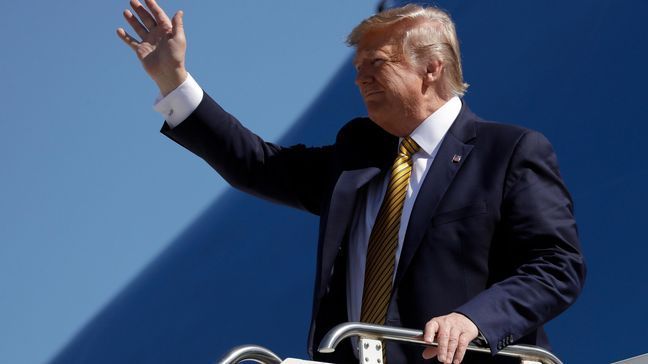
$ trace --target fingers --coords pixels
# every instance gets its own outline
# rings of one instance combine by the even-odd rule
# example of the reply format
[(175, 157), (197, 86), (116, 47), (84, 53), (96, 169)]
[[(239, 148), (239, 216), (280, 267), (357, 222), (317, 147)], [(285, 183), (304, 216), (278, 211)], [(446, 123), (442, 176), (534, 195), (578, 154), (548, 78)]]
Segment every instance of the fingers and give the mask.
[(439, 330), (436, 337), (436, 340), (438, 344), (438, 354), (437, 358), (440, 362), (445, 363), (450, 363), (446, 360), (449, 346), (450, 334), (450, 325), (440, 325)]
[(125, 10), (123, 14), (126, 20), (131, 26), (136, 33), (143, 39), (149, 31), (140, 22), (129, 10)]
[(426, 324), (423, 337), (426, 342), (432, 343), (434, 339), (439, 328), (439, 323), (436, 319), (432, 319)]
[(461, 363), (463, 359), (469, 343), (471, 342), (471, 340), (467, 334), (464, 333), (459, 336), (458, 343), (454, 357), (454, 363), (456, 364)]
[(144, 7), (138, 0), (131, 0), (130, 3), (131, 6), (140, 18), (145, 26), (149, 31), (153, 29), (157, 24), (156, 20), (153, 17)]
[(477, 337), (479, 331), (473, 322), (465, 316), (457, 313), (452, 313), (445, 316), (436, 317), (432, 319), (426, 324), (423, 337), (425, 341), (431, 343), (435, 340), (437, 344), (436, 348), (430, 347), (425, 349), (422, 354), (424, 359), (429, 359), (436, 356), (439, 362), (447, 364), (453, 363), (458, 364), (462, 361), (470, 341)]
[(170, 21), (168, 17), (164, 11), (155, 1), (156, 0), (145, 0), (146, 4), (151, 11), (156, 20), (158, 24), (162, 24), (165, 23), (169, 25)]
[[(429, 343), (433, 343), (433, 341), (439, 328), (439, 322), (433, 319), (426, 324), (423, 336), (424, 340)], [(424, 350), (422, 355), (424, 359), (430, 359), (438, 355), (439, 352), (438, 347), (429, 347)]]
[(180, 10), (173, 16), (172, 21), (173, 31), (173, 35), (175, 36), (179, 34), (183, 34), (184, 33), (183, 24), (183, 15), (184, 15), (182, 10)]
[(447, 351), (444, 357), (445, 363), (452, 363), (455, 355), (455, 352), (458, 346), (459, 335), (461, 334), (461, 331), (454, 327), (450, 331), (448, 339)]
[(121, 40), (125, 43), (135, 51), (136, 51), (139, 44), (140, 43), (131, 36), (122, 28), (118, 28), (117, 30), (117, 34)]

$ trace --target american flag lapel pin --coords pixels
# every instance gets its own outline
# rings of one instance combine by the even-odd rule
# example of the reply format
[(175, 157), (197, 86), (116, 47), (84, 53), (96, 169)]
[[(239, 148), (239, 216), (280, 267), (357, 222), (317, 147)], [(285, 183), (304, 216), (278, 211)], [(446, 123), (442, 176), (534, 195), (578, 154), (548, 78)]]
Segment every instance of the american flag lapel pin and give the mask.
[(452, 163), (455, 163), (456, 164), (460, 162), (462, 157), (463, 156), (459, 155), (455, 154), (452, 159)]

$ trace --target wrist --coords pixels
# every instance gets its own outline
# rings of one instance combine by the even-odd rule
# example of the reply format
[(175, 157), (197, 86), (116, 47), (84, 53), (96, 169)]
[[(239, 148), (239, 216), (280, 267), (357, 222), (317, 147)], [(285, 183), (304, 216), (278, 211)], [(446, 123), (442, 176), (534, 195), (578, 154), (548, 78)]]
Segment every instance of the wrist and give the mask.
[(187, 79), (188, 75), (186, 69), (183, 67), (165, 75), (157, 80), (155, 81), (158, 86), (162, 96), (166, 96), (178, 87)]

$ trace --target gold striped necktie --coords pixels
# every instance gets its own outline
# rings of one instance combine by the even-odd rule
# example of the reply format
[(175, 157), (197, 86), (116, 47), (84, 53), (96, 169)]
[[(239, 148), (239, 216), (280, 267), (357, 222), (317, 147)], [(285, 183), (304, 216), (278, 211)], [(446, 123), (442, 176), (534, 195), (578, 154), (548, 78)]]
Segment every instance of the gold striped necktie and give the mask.
[(364, 286), (361, 311), (361, 322), (381, 325), (385, 324), (387, 309), (392, 290), (393, 278), (395, 266), (395, 257), (403, 205), (406, 195), (412, 168), (412, 156), (421, 148), (410, 136), (403, 138), (399, 149), (399, 153), (392, 166), (389, 184), (371, 233), (367, 250)]

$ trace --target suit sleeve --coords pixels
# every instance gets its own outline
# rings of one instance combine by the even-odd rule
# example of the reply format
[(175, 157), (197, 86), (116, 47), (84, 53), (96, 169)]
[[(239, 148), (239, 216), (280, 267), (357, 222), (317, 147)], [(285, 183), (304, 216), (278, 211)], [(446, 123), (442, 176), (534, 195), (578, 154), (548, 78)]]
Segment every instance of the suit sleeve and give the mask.
[(326, 190), (333, 147), (308, 148), (303, 145), (298, 145), (286, 148), (267, 142), (247, 129), (233, 116), (225, 111), (210, 97), (205, 93), (199, 105), (187, 119), (172, 129), (165, 123), (161, 131), (165, 135), (203, 159), (210, 165), (229, 183), (236, 188), (262, 198), (319, 214), (323, 195)]
[(498, 245), (506, 255), (507, 275), (456, 310), (470, 318), (478, 327), (487, 340), (493, 354), (537, 328), (556, 316), (573, 303), (581, 291), (585, 277), (585, 266), (578, 237), (571, 198), (560, 176), (556, 157), (551, 145), (544, 136), (536, 132), (529, 131), (520, 138), (510, 161), (505, 183), (499, 231), (493, 244)]

